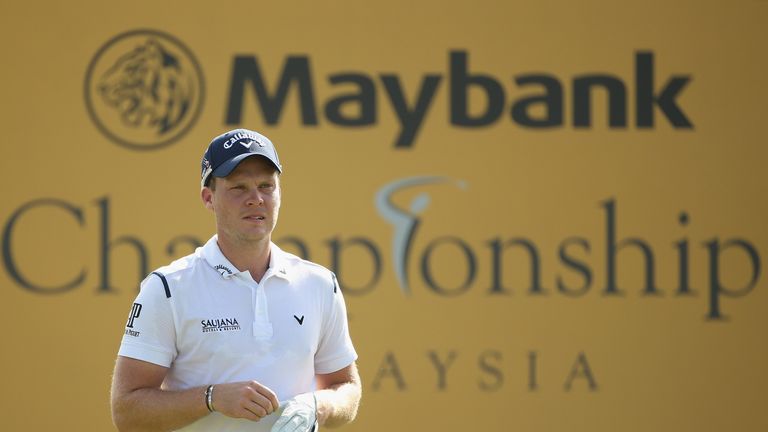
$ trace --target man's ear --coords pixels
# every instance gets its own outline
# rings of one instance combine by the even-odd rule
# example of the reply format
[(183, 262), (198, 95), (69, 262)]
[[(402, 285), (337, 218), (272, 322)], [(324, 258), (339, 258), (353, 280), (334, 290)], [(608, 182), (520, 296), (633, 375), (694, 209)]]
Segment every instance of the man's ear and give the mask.
[(213, 191), (208, 187), (203, 187), (201, 190), (201, 198), (205, 207), (210, 210), (213, 210), (213, 202), (212, 204), (213, 196)]

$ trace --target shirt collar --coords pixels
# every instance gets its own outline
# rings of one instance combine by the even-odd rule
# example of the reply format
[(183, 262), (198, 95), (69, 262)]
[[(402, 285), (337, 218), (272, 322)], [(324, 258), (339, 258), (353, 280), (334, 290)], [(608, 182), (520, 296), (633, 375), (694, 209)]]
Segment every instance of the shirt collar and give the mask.
[[(215, 270), (225, 279), (229, 279), (234, 276), (246, 272), (238, 270), (222, 253), (217, 241), (218, 237), (214, 234), (202, 248), (202, 256), (209, 265)], [(270, 260), (269, 267), (265, 275), (265, 279), (272, 275), (288, 280), (290, 280), (288, 272), (287, 260), (283, 251), (276, 245), (270, 242)]]

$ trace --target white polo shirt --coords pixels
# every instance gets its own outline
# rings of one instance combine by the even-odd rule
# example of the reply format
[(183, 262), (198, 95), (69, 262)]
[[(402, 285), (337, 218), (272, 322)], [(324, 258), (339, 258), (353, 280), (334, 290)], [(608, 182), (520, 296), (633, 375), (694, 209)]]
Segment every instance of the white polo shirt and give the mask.
[[(164, 366), (169, 370), (162, 387), (169, 390), (179, 390), (211, 384), (255, 380), (273, 390), (281, 402), (314, 389), (314, 375), (338, 371), (358, 359), (349, 335), (344, 299), (334, 274), (321, 266), (301, 259), (271, 244), (270, 266), (260, 283), (255, 282), (248, 271), (241, 272), (221, 253), (215, 235), (203, 247), (148, 276), (143, 282), (130, 314), (118, 354)], [(269, 431), (278, 415), (274, 414), (256, 422), (229, 418), (218, 413), (213, 413), (182, 429), (186, 431)]]

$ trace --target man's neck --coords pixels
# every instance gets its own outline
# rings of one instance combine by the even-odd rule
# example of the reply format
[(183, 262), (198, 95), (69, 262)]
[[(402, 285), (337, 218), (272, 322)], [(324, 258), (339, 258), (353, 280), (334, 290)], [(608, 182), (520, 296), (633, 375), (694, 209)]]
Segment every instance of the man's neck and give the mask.
[(229, 241), (220, 235), (217, 242), (220, 249), (224, 256), (240, 271), (248, 271), (256, 282), (260, 282), (269, 267), (270, 259), (270, 240), (269, 238), (256, 242), (245, 242)]

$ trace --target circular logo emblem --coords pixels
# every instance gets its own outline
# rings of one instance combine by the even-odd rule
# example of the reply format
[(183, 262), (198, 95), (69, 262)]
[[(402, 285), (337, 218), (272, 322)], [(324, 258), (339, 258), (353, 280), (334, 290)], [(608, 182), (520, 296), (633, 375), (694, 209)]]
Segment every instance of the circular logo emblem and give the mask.
[(85, 76), (85, 101), (90, 117), (101, 132), (116, 143), (134, 150), (153, 150), (169, 145), (185, 134), (198, 118), (202, 108), (204, 96), (204, 81), (202, 71), (192, 52), (176, 38), (162, 32), (151, 30), (133, 30), (114, 37), (101, 47), (91, 61)]

